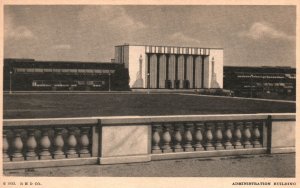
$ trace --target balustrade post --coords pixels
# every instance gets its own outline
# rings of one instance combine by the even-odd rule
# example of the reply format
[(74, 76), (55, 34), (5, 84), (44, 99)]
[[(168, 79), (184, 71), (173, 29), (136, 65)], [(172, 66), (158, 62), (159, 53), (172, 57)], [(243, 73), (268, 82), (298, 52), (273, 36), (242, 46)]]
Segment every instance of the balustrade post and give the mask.
[(50, 153), (49, 149), (51, 146), (51, 142), (49, 138), (49, 134), (48, 132), (50, 128), (42, 128), (42, 136), (40, 140), (40, 144), (41, 150), (39, 154), (39, 156), (41, 160), (48, 159), (52, 159), (51, 153)]
[(161, 126), (158, 124), (154, 124), (156, 125), (152, 125), (152, 153), (157, 154), (157, 153), (161, 153), (162, 151), (159, 145), (160, 143), (160, 137), (159, 132), (158, 132)]
[(236, 124), (234, 132), (234, 137), (235, 139), (234, 144), (233, 144), (235, 149), (242, 149), (243, 147), (241, 143), (241, 136), (242, 138), (241, 130), (240, 130), (243, 124), (243, 122), (240, 122), (236, 123)]
[(53, 158), (56, 159), (61, 159), (66, 158), (66, 154), (65, 156), (63, 149), (64, 145), (63, 135), (62, 137), (62, 132), (64, 128), (55, 127), (54, 129), (55, 131), (55, 138), (54, 140), (55, 150), (53, 154)]
[(224, 144), (226, 150), (234, 149), (234, 148), (231, 142), (232, 136), (232, 130), (231, 130), (233, 126), (233, 123), (229, 122), (230, 123), (227, 123), (226, 129), (225, 134), (224, 132), (226, 142)]
[(26, 146), (27, 146), (26, 159), (27, 160), (37, 160), (38, 158), (38, 157), (35, 150), (36, 150), (37, 146), (37, 142), (35, 138), (35, 129), (31, 128), (33, 129), (28, 129), (28, 136)]
[(163, 144), (162, 149), (163, 153), (168, 153), (172, 152), (172, 150), (170, 146), (171, 139), (170, 130), (171, 124), (164, 124), (163, 127), (163, 136), (162, 134)]
[(191, 142), (192, 144), (193, 139), (191, 131), (192, 126), (193, 128), (193, 123), (186, 123), (184, 127), (185, 130), (184, 135), (185, 144), (184, 145), (184, 151), (188, 152), (190, 151), (194, 151), (194, 147), (193, 149)]
[(212, 123), (206, 123), (206, 127), (205, 138), (205, 145), (204, 143), (205, 150), (213, 150), (215, 149), (212, 143), (213, 139), (212, 128), (214, 124)]
[(66, 143), (68, 143), (67, 158), (77, 158), (78, 156), (78, 152), (76, 150), (77, 144), (77, 140), (75, 136), (75, 132), (76, 128), (74, 127), (69, 127), (68, 130), (68, 134), (69, 134), (68, 138), (68, 142)]
[(216, 139), (215, 144), (216, 151), (217, 150), (224, 150), (224, 146), (222, 145), (222, 141), (223, 137), (221, 129), (224, 125), (223, 123), (219, 122), (218, 124), (217, 122), (215, 133), (215, 141)]
[(8, 152), (10, 146), (8, 142), (7, 137), (8, 130), (3, 130), (3, 162), (7, 162), (11, 160), (10, 159)]
[(183, 124), (176, 124), (174, 130), (174, 132), (173, 136), (174, 140), (173, 151), (176, 152), (182, 152), (183, 150), (181, 143), (182, 142), (182, 138), (180, 130), (182, 125)]
[(244, 148), (252, 148), (253, 146), (250, 141), (251, 137), (250, 127), (252, 126), (252, 122), (246, 122), (244, 128), (243, 133), (243, 137), (244, 141), (243, 142)]
[(80, 157), (91, 157), (91, 154), (89, 150), (89, 143), (90, 145), (89, 139), (89, 135), (90, 127), (81, 127), (80, 129), (81, 131), (80, 136), (81, 148), (79, 153)]
[(260, 143), (261, 136), (260, 132), (259, 127), (261, 124), (261, 122), (256, 122), (254, 123), (253, 136), (253, 147), (256, 148), (261, 148), (262, 146), (261, 141)]
[(23, 143), (21, 137), (21, 135), (22, 129), (15, 129), (14, 132), (14, 139), (13, 143), (14, 151), (12, 157), (12, 161), (23, 161), (24, 159), (23, 152), (22, 154), (23, 147)]
[(194, 147), (195, 151), (203, 151), (204, 149), (201, 142), (202, 142), (203, 138), (202, 134), (201, 129), (204, 125), (204, 123), (196, 123), (194, 136), (195, 140), (195, 142)]

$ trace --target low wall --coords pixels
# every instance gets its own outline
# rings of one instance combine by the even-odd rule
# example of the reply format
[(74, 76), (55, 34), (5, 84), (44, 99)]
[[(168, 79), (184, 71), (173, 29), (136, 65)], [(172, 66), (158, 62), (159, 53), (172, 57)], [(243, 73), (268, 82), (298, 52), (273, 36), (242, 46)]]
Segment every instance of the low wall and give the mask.
[(121, 117), (64, 118), (42, 119), (26, 119), (4, 120), (3, 135), (3, 169), (16, 169), (61, 166), (95, 164), (107, 164), (141, 162), (155, 160), (200, 157), (208, 157), (253, 154), (295, 152), (295, 114), (242, 114), (238, 115), (201, 115), (167, 116)]

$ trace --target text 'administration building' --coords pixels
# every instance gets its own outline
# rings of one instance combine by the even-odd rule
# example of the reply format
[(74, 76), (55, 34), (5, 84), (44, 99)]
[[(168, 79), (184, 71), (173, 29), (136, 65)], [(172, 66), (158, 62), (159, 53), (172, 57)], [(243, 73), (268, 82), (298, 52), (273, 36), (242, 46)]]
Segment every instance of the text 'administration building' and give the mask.
[(129, 84), (130, 88), (154, 88), (158, 89), (162, 88), (171, 89), (187, 89), (210, 88), (223, 88), (223, 49), (219, 48), (208, 48), (186, 47), (160, 46), (134, 45), (125, 44), (115, 47), (115, 62), (123, 63), (128, 70), (130, 79)]

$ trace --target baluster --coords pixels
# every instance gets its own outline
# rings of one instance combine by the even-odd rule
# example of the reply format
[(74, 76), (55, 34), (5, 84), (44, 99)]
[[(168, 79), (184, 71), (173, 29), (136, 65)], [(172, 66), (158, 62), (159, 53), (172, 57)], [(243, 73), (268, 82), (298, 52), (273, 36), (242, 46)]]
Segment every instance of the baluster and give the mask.
[(9, 147), (10, 147), (8, 142), (7, 137), (8, 130), (3, 130), (3, 162), (7, 162), (10, 161), (10, 156), (9, 158), (8, 151)]
[(158, 132), (161, 126), (158, 124), (156, 124), (152, 126), (152, 131), (153, 129), (152, 134), (152, 153), (160, 153), (163, 151), (160, 148), (159, 144), (160, 142), (160, 137), (159, 132)]
[(216, 150), (224, 150), (224, 147), (221, 142), (222, 142), (223, 137), (221, 129), (224, 125), (223, 123), (219, 122), (218, 124), (217, 122), (215, 133), (215, 140), (216, 138), (215, 146)]
[(191, 144), (193, 140), (192, 133), (191, 134), (191, 129), (193, 125), (193, 123), (186, 123), (184, 127), (185, 128), (184, 137), (185, 142), (184, 147), (184, 151), (188, 152), (190, 151), (194, 151), (194, 149)]
[(22, 154), (23, 147), (23, 143), (21, 137), (21, 135), (22, 129), (15, 129), (14, 131), (15, 135), (14, 133), (14, 139), (13, 143), (14, 151), (12, 157), (12, 161), (23, 161), (24, 159), (23, 152)]
[(233, 144), (235, 149), (242, 149), (243, 147), (241, 143), (241, 138), (242, 136), (240, 128), (241, 128), (243, 124), (242, 122), (240, 122), (236, 123), (236, 124), (234, 132), (234, 137), (235, 139), (234, 144)]
[(91, 157), (91, 154), (89, 150), (89, 143), (90, 145), (89, 139), (89, 135), (90, 127), (82, 127), (80, 128), (81, 132), (80, 141), (81, 142), (80, 157)]
[(39, 156), (41, 160), (48, 159), (52, 159), (51, 153), (50, 153), (49, 149), (51, 146), (51, 142), (49, 138), (49, 134), (48, 132), (50, 128), (43, 128), (42, 131), (42, 136), (40, 140), (40, 144), (41, 150), (39, 154)]
[(67, 158), (77, 158), (78, 156), (78, 154), (76, 150), (77, 144), (77, 140), (75, 136), (75, 129), (77, 128), (73, 127), (69, 127), (71, 128), (68, 128), (68, 135), (69, 133), (68, 140), (68, 145)]
[(245, 148), (252, 148), (253, 146), (250, 141), (251, 137), (250, 127), (252, 126), (252, 122), (246, 122), (244, 127), (243, 134), (243, 139), (244, 139), (243, 143)]
[(64, 144), (64, 140), (62, 134), (62, 132), (64, 128), (55, 127), (54, 129), (55, 131), (55, 138), (54, 140), (55, 150), (53, 154), (53, 158), (56, 159), (61, 159), (66, 158), (66, 157), (63, 150)]
[(167, 153), (172, 152), (172, 150), (170, 146), (171, 138), (170, 132), (169, 132), (171, 124), (164, 124), (163, 127), (163, 136), (162, 134), (163, 144), (162, 149), (163, 153)]
[(196, 151), (200, 151), (204, 150), (204, 149), (201, 143), (203, 139), (202, 133), (201, 131), (201, 127), (205, 126), (204, 125), (204, 123), (196, 123), (195, 129), (196, 129), (194, 134), (195, 142), (194, 146), (195, 150)]
[(253, 146), (254, 148), (258, 148), (262, 147), (262, 144), (260, 142), (260, 136), (261, 138), (259, 127), (261, 124), (260, 122), (256, 122), (254, 123), (253, 136)]
[(180, 130), (182, 125), (180, 124), (176, 124), (174, 129), (174, 133), (173, 136), (174, 140), (173, 151), (176, 152), (182, 152), (183, 150), (181, 143), (182, 142), (182, 138)]
[(27, 160), (37, 160), (38, 158), (38, 157), (35, 150), (36, 150), (37, 144), (37, 142), (35, 138), (35, 129), (28, 129), (28, 136), (26, 146), (27, 146), (26, 159)]
[(215, 149), (212, 143), (213, 137), (212, 130), (211, 130), (214, 124), (212, 123), (206, 123), (206, 128), (205, 137), (206, 141), (205, 139), (206, 142), (204, 146), (206, 150), (213, 150)]
[(226, 142), (224, 144), (226, 150), (234, 149), (234, 148), (231, 142), (232, 136), (232, 130), (231, 130), (233, 126), (233, 123), (229, 122), (230, 123), (227, 123), (226, 129), (225, 134), (224, 132)]

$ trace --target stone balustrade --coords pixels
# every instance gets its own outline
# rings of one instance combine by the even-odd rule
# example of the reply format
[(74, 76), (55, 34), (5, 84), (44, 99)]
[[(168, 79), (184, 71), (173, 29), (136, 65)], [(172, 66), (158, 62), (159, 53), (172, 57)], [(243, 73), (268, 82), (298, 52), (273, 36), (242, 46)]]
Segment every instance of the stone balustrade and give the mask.
[(183, 152), (201, 151), (224, 150), (255, 148), (262, 148), (263, 138), (263, 125), (267, 122), (263, 121), (250, 121), (244, 122), (204, 122), (182, 123), (181, 124), (175, 123), (155, 123), (152, 127), (152, 144), (151, 153), (156, 154), (160, 153)]
[(83, 125), (84, 126), (50, 127), (30, 127), (14, 128), (4, 127), (3, 136), (3, 159), (5, 162), (12, 161), (26, 161), (41, 160), (75, 158), (80, 158), (91, 157), (91, 131), (92, 127)]
[(166, 116), (124, 117), (63, 118), (43, 119), (27, 119), (3, 120), (3, 169), (16, 169), (93, 164), (107, 164), (141, 162), (155, 160), (198, 157), (207, 157), (235, 155), (295, 152), (295, 114), (245, 114), (233, 115), (200, 115)]

